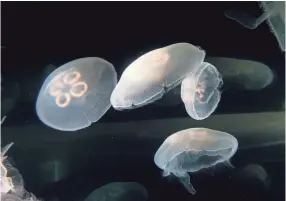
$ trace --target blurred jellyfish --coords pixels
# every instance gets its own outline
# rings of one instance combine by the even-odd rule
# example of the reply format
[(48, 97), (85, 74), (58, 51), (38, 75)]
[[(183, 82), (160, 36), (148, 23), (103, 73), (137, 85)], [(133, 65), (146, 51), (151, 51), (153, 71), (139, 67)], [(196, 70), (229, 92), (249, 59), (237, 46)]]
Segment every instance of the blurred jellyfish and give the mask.
[(236, 21), (243, 26), (249, 29), (254, 29), (258, 27), (259, 25), (265, 21), (267, 21), (271, 30), (277, 39), (281, 50), (285, 51), (285, 1), (261, 1), (260, 3), (263, 10), (264, 11), (262, 15), (257, 18), (248, 15), (248, 14), (236, 11), (228, 11), (225, 13), (226, 17), (227, 17)]
[(187, 43), (178, 43), (151, 51), (141, 56), (127, 67), (123, 73), (111, 96), (110, 100), (113, 107), (118, 110), (132, 109), (144, 106), (159, 99), (168, 91), (179, 85), (183, 78), (193, 70), (199, 66), (200, 66), (204, 59), (205, 55), (205, 51), (197, 47)]
[(240, 59), (231, 58), (215, 57), (207, 57), (206, 61), (211, 63), (216, 66), (216, 67), (221, 74), (225, 83), (229, 86), (242, 89), (249, 90), (260, 90), (268, 86), (272, 83), (274, 79), (274, 75), (271, 69), (266, 65), (262, 63), (255, 61)]
[(1, 150), (1, 193), (7, 193), (11, 191), (12, 192), (16, 195), (19, 196), (23, 195), (24, 191), (24, 184), (22, 176), (21, 176), (16, 168), (12, 166), (5, 155), (10, 148), (13, 144), (14, 143), (10, 143), (3, 148)]
[(20, 88), (18, 83), (16, 79), (9, 77), (2, 76), (1, 81), (1, 115), (5, 116), (6, 115), (7, 115), (13, 110), (16, 103), (20, 95)]
[(202, 169), (211, 167), (219, 163), (224, 163), (232, 167), (230, 162), (230, 158), (236, 153), (238, 147), (238, 143), (235, 137), (227, 133), (219, 131), (203, 128), (193, 128), (180, 131), (171, 135), (165, 140), (156, 153), (154, 157), (154, 161), (157, 166), (164, 171), (162, 176), (168, 176), (172, 174), (177, 177), (184, 186), (191, 194), (195, 194), (196, 192), (190, 181), (190, 177), (188, 173), (194, 173)]
[(43, 123), (55, 129), (66, 131), (73, 131), (88, 127), (91, 123), (96, 122), (103, 116), (110, 107), (110, 96), (117, 82), (117, 75), (112, 64), (100, 58), (94, 57), (90, 57), (88, 58), (82, 58), (66, 63), (51, 73), (44, 82), (37, 99), (36, 108), (38, 116)]
[(202, 120), (206, 118), (212, 114), (217, 107), (221, 97), (221, 93), (219, 90), (223, 82), (220, 74), (214, 66), (207, 62), (203, 62), (203, 64), (195, 71), (190, 74), (182, 81), (181, 88), (181, 97), (183, 102), (184, 102), (187, 113), (194, 119), (198, 120)]
[(31, 193), (27, 192), (24, 188), (24, 182), (22, 177), (16, 168), (11, 165), (7, 158), (6, 154), (7, 152), (13, 144), (13, 142), (12, 142), (1, 149), (1, 178), (0, 176), (1, 184), (1, 200), (4, 201), (37, 201), (38, 199)]
[(19, 197), (15, 195), (11, 194), (1, 194), (1, 201), (21, 201), (23, 200)]
[(148, 193), (146, 189), (141, 184), (134, 182), (113, 182), (115, 183), (110, 183), (95, 190), (84, 200), (87, 201), (115, 201), (146, 201), (148, 198)]
[(28, 192), (24, 195), (26, 196), (20, 197), (12, 193), (2, 194), (1, 195), (1, 200), (4, 201), (36, 201), (40, 200), (38, 199), (31, 193), (28, 193)]
[(266, 171), (261, 165), (255, 164), (250, 164), (246, 166), (239, 172), (239, 178), (241, 179), (245, 179), (245, 181), (250, 182), (250, 180), (254, 180), (257, 182), (261, 183), (264, 187), (269, 188), (270, 186), (270, 180)]
[[(261, 165), (257, 164), (249, 164), (242, 168), (237, 170), (230, 178), (231, 184), (234, 190), (233, 194), (236, 194), (238, 198), (241, 197), (248, 200), (248, 199), (255, 200), (270, 200), (268, 199), (264, 199), (268, 197), (268, 190), (270, 190), (271, 185), (270, 178), (268, 174), (264, 168)], [(239, 193), (234, 193), (237, 192)]]

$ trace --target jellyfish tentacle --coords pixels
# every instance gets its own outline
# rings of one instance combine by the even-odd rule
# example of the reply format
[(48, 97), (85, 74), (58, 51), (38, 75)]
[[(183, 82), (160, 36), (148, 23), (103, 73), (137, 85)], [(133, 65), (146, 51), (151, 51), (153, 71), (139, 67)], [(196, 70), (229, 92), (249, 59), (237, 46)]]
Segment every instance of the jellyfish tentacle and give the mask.
[(179, 180), (187, 190), (189, 192), (194, 195), (196, 192), (196, 191), (190, 181), (190, 177), (188, 173), (186, 171), (185, 173), (178, 175), (177, 176)]

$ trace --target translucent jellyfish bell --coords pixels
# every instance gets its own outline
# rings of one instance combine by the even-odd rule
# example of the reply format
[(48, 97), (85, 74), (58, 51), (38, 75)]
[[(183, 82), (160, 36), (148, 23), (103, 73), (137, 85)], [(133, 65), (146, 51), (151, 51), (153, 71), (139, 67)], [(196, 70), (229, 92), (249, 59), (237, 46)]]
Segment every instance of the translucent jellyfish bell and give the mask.
[(216, 109), (221, 97), (221, 93), (219, 90), (223, 82), (220, 74), (214, 66), (207, 62), (203, 62), (203, 63), (199, 68), (195, 70), (190, 74), (182, 81), (181, 88), (181, 96), (183, 103), (184, 101), (185, 107), (187, 112), (193, 119), (200, 120), (204, 119), (211, 115), (215, 109)]
[(178, 43), (163, 48), (157, 49), (147, 53), (140, 57), (128, 66), (123, 73), (111, 96), (110, 100), (113, 107), (118, 110), (131, 109), (141, 107), (161, 98), (163, 94), (177, 86), (185, 76), (202, 63), (205, 56), (205, 52), (199, 48), (187, 43)]
[(134, 182), (113, 182), (99, 188), (93, 191), (85, 200), (86, 201), (95, 201), (99, 200), (114, 201), (146, 201), (148, 198), (148, 193), (146, 189), (141, 184)]
[(72, 61), (63, 65), (51, 73), (44, 82), (37, 99), (36, 108), (38, 116), (43, 123), (55, 129), (66, 131), (73, 131), (88, 127), (92, 123), (98, 121), (106, 112), (110, 107), (110, 96), (117, 82), (117, 75), (112, 64), (100, 58), (94, 57), (87, 58), (83, 58)]
[(190, 181), (190, 177), (188, 173), (194, 173), (202, 169), (211, 167), (219, 163), (225, 163), (231, 165), (229, 160), (236, 152), (238, 147), (238, 143), (235, 137), (227, 133), (219, 131), (209, 129), (205, 128), (194, 128), (190, 129), (183, 130), (173, 134), (166, 139), (157, 151), (154, 157), (154, 161), (157, 166), (164, 171), (163, 176), (167, 176), (171, 174), (175, 175), (189, 192), (194, 195), (196, 191), (192, 185)]

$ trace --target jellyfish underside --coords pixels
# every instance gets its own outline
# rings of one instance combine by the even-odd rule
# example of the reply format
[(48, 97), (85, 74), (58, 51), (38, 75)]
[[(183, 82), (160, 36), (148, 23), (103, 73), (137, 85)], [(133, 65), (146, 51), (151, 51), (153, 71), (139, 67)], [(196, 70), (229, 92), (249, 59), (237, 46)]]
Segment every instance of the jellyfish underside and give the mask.
[(55, 129), (66, 131), (75, 131), (87, 127), (101, 118), (111, 106), (109, 99), (112, 92), (117, 82), (116, 73), (112, 64), (100, 58), (82, 58), (70, 62), (60, 67), (50, 74), (44, 83), (38, 97), (36, 107), (38, 116), (43, 123)]
[(110, 100), (113, 107), (117, 110), (133, 109), (144, 106), (162, 98), (164, 94), (180, 84), (182, 80), (192, 69), (201, 64), (205, 56), (205, 52), (190, 44), (184, 43), (178, 43), (162, 48), (154, 50), (143, 55), (129, 65), (123, 73), (117, 85), (112, 93)]
[(171, 174), (175, 175), (187, 190), (187, 191), (194, 195), (196, 192), (192, 184), (191, 183), (189, 173), (195, 173), (203, 169), (207, 168), (212, 167), (219, 163), (226, 163), (231, 167), (230, 159), (236, 151), (238, 146), (237, 141), (234, 137), (229, 134), (223, 132), (202, 128), (195, 128), (193, 129), (187, 129), (176, 133), (168, 137), (160, 147), (156, 153), (154, 159), (156, 165), (164, 171), (163, 176), (168, 176)]
[[(197, 193), (196, 192), (193, 186), (190, 181), (190, 178), (189, 173), (194, 173), (207, 168), (214, 166), (220, 162), (224, 162), (231, 165), (229, 161), (225, 161), (224, 157), (222, 156), (230, 152), (229, 148), (224, 150), (212, 151), (205, 151), (207, 150), (199, 151), (185, 151), (179, 154), (170, 161), (169, 161), (167, 166), (166, 169), (170, 170), (179, 180), (187, 190), (189, 192), (193, 194)], [(181, 164), (179, 168), (177, 164)]]
[(203, 64), (194, 72), (189, 75), (182, 81), (181, 90), (181, 97), (183, 102), (184, 102), (187, 113), (193, 118), (197, 120), (201, 120), (206, 118), (212, 114), (216, 108), (220, 100), (221, 95), (219, 90), (222, 84), (222, 80), (221, 76), (215, 67), (207, 62), (203, 62)]
[(249, 29), (253, 29), (257, 28), (260, 24), (266, 21), (267, 21), (269, 25), (271, 30), (277, 39), (279, 44), (279, 46), (284, 52), (285, 50), (285, 1), (277, 2), (279, 1), (275, 2), (274, 1), (270, 2), (264, 1), (266, 2), (261, 2), (261, 5), (264, 10), (263, 14), (256, 18), (242, 12), (232, 10), (225, 13), (227, 17), (236, 21), (243, 26)]

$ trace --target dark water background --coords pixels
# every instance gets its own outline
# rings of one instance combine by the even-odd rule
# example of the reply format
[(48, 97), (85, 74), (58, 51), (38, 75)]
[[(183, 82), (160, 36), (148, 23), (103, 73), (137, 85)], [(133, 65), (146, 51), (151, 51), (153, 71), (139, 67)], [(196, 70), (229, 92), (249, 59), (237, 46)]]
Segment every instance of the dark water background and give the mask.
[[(222, 98), (215, 115), (274, 112), (272, 118), (258, 114), (250, 121), (236, 117), (224, 116), (218, 120), (202, 121), (199, 125), (232, 132), (239, 140), (243, 138), (246, 145), (248, 141), (284, 141), (285, 121), (283, 106), (285, 99), (285, 55), (280, 51), (276, 39), (265, 22), (255, 30), (250, 31), (224, 16), (224, 11), (228, 9), (239, 9), (259, 15), (260, 11), (255, 2), (225, 2), (151, 3), (135, 2), (77, 3), (51, 3), (41, 2), (35, 3), (1, 2), (1, 72), (3, 81), (8, 80), (12, 83), (18, 82), (18, 86), (13, 90), (19, 90), (19, 97), (3, 126), (1, 135), (2, 145), (14, 141), (15, 145), (9, 153), (25, 179), (27, 189), (47, 200), (56, 197), (64, 201), (82, 200), (93, 190), (109, 182), (118, 181), (135, 181), (144, 185), (149, 193), (149, 200), (272, 200), (279, 201), (285, 200), (285, 150), (284, 144), (268, 147), (239, 151), (233, 160), (237, 168), (233, 170), (224, 167), (213, 169), (214, 175), (207, 173), (200, 173), (194, 176), (194, 184), (198, 193), (194, 196), (189, 195), (175, 179), (162, 179), (160, 170), (153, 164), (153, 155), (164, 139), (175, 130), (197, 125), (192, 121), (178, 126), (177, 122), (170, 123), (160, 134), (147, 126), (136, 132), (136, 121), (148, 119), (147, 125), (156, 127), (155, 121), (160, 119), (161, 123), (170, 118), (188, 119), (183, 104), (161, 107), (157, 105), (152, 105), (132, 111), (119, 113), (111, 108), (99, 123), (99, 128), (95, 125), (76, 133), (61, 133), (48, 128), (39, 121), (35, 113), (35, 98), (44, 78), (43, 72), (49, 64), (59, 66), (71, 60), (82, 57), (95, 56), (103, 58), (112, 63), (120, 76), (126, 66), (139, 56), (152, 49), (179, 42), (188, 42), (206, 49), (207, 56), (241, 58), (262, 62), (271, 68), (276, 75), (274, 84), (260, 91), (226, 90)], [(232, 178), (246, 164), (257, 163), (263, 166), (271, 179), (271, 187), (268, 191), (259, 184), (248, 182), (241, 184)], [(125, 129), (118, 133), (118, 122), (125, 123)], [(265, 125), (270, 122), (274, 123), (264, 129), (256, 125)], [(107, 126), (111, 129), (105, 137)], [(231, 120), (236, 121), (229, 126)], [(263, 135), (258, 134), (264, 130)]]

